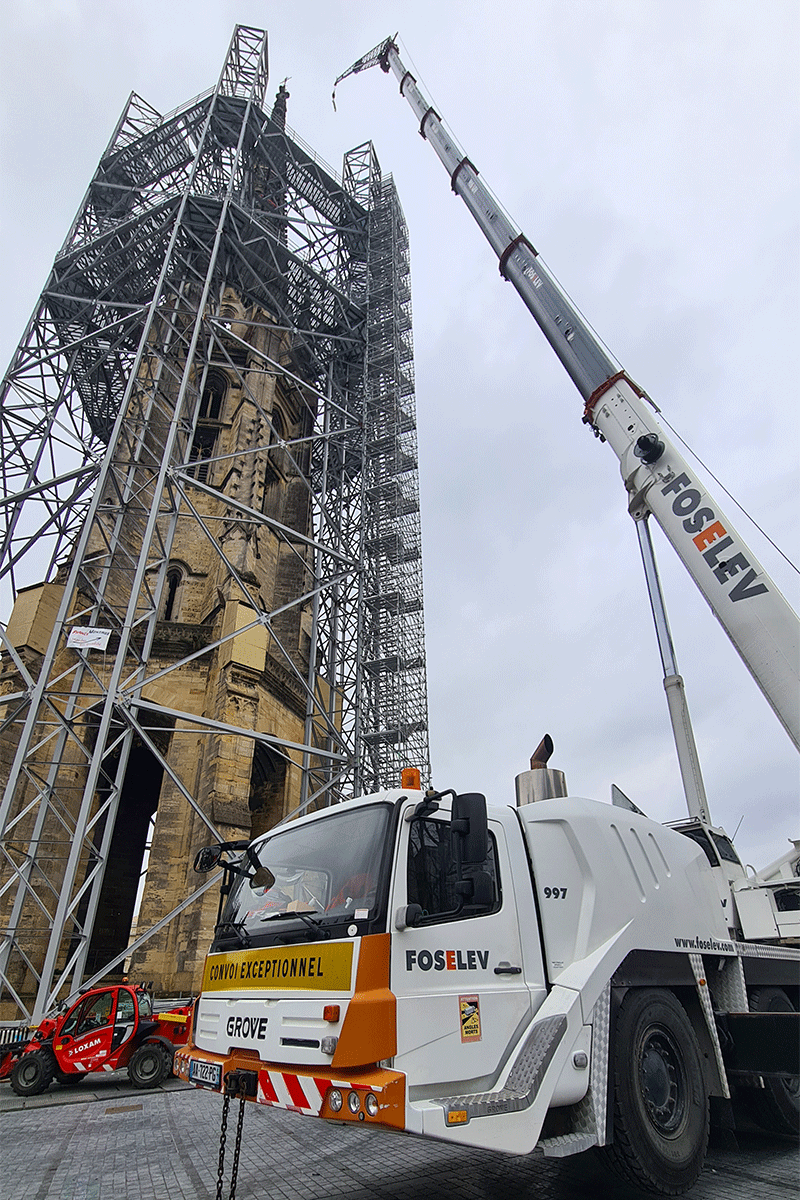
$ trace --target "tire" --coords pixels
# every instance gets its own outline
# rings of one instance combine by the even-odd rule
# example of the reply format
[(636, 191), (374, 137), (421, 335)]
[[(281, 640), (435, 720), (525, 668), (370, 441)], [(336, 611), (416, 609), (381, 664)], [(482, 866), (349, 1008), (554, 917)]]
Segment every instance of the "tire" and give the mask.
[[(742, 1089), (742, 1095), (747, 1113), (760, 1127), (768, 1132), (796, 1136), (800, 1130), (800, 1077), (795, 1076), (764, 1078), (764, 1087)], [(748, 996), (750, 1012), (777, 1012), (795, 1011), (787, 993), (776, 987), (764, 987), (752, 990)]]
[(39, 1049), (22, 1055), (13, 1068), (11, 1075), (11, 1086), (16, 1094), (24, 1097), (37, 1095), (46, 1091), (53, 1079), (56, 1068), (55, 1058), (49, 1049)]
[(82, 1082), (88, 1072), (77, 1072), (67, 1073), (56, 1069), (55, 1074), (56, 1081), (61, 1085), (67, 1087), (72, 1087)]
[(138, 1088), (155, 1088), (169, 1075), (171, 1068), (171, 1058), (162, 1046), (158, 1043), (144, 1043), (136, 1049), (128, 1064), (127, 1070), (131, 1083)]
[(626, 1181), (655, 1194), (680, 1195), (694, 1185), (703, 1167), (709, 1134), (709, 1104), (698, 1043), (686, 1013), (672, 993), (661, 989), (629, 990), (616, 1017), (613, 1070), (614, 1105), (612, 1142), (601, 1152), (609, 1166)]

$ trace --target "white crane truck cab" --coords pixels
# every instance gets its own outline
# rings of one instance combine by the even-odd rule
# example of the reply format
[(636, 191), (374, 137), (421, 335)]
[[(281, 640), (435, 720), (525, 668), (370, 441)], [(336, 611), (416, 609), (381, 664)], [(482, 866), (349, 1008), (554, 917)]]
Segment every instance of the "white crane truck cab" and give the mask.
[[(566, 795), (510, 806), (488, 806), (480, 794), (426, 793), (406, 788), (378, 793), (295, 820), (255, 840), (242, 857), (227, 866), (220, 914), (187, 1047), (176, 1053), (175, 1072), (196, 1085), (324, 1119), (373, 1125), (516, 1154), (534, 1151), (561, 1156), (599, 1145), (628, 1178), (651, 1191), (675, 1195), (691, 1186), (701, 1169), (708, 1137), (710, 1105), (730, 1099), (732, 1079), (745, 1080), (784, 1130), (796, 1126), (797, 1016), (798, 950), (778, 945), (748, 945), (732, 937), (710, 861), (695, 840), (632, 811)], [(750, 995), (770, 993), (755, 1034), (740, 1029)], [(221, 861), (220, 847), (197, 855), (201, 869)], [(526, 772), (517, 782), (520, 800), (528, 795)]]

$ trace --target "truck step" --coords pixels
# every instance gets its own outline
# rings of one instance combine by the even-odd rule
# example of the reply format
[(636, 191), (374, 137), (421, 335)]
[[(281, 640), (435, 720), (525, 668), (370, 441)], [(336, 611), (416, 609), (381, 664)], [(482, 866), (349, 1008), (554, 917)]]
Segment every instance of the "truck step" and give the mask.
[(530, 1031), (504, 1086), (500, 1090), (458, 1097), (434, 1098), (431, 1103), (440, 1104), (445, 1110), (445, 1122), (449, 1127), (466, 1124), (472, 1119), (525, 1110), (533, 1104), (545, 1073), (568, 1026), (566, 1015), (559, 1014), (537, 1022)]

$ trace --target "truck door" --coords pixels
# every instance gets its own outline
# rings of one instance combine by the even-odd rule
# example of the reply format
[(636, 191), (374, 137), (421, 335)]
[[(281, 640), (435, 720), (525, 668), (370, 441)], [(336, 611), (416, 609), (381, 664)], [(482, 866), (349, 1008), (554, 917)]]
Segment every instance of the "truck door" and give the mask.
[(88, 1072), (94, 1070), (104, 1062), (110, 1054), (114, 1027), (113, 1023), (115, 1007), (115, 989), (110, 989), (92, 993), (77, 1004), (67, 1017), (55, 1041), (54, 1047), (65, 1070)]
[(137, 1008), (133, 993), (121, 988), (118, 993), (111, 1049), (111, 1054), (116, 1056), (116, 1052), (127, 1045), (137, 1028)]
[[(527, 864), (521, 847), (513, 854), (501, 822), (489, 821), (489, 849), (481, 870), (491, 881), (491, 889), (483, 880), (481, 902), (459, 905), (452, 832), (446, 812), (401, 823), (393, 907), (395, 914), (406, 905), (418, 904), (424, 913), (418, 926), (392, 930), (392, 989), (397, 999), (398, 1051), (394, 1064), (409, 1075), (410, 1099), (489, 1089), (545, 994), (541, 956)], [(533, 942), (528, 963), (524, 963), (515, 886), (530, 898)]]

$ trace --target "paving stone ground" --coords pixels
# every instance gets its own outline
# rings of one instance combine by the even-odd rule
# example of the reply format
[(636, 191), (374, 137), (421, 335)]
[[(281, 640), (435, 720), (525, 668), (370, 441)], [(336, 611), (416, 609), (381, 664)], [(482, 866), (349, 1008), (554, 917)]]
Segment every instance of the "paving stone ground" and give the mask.
[[(174, 1079), (152, 1093), (134, 1090), (123, 1075), (101, 1077), (89, 1090), (52, 1088), (43, 1096), (22, 1102), (0, 1083), (0, 1198), (6, 1200), (215, 1200), (221, 1103), (216, 1095), (194, 1090)], [(318, 1121), (288, 1112), (247, 1104), (236, 1200), (429, 1200), (633, 1200), (640, 1194), (616, 1183), (591, 1153), (557, 1162), (536, 1156), (514, 1158), (405, 1136)], [(797, 1144), (793, 1141), (750, 1132), (737, 1134), (738, 1145), (712, 1146), (703, 1175), (689, 1196), (693, 1200), (794, 1200), (800, 1188)], [(233, 1149), (236, 1109), (232, 1104), (228, 1138), (228, 1167)]]

